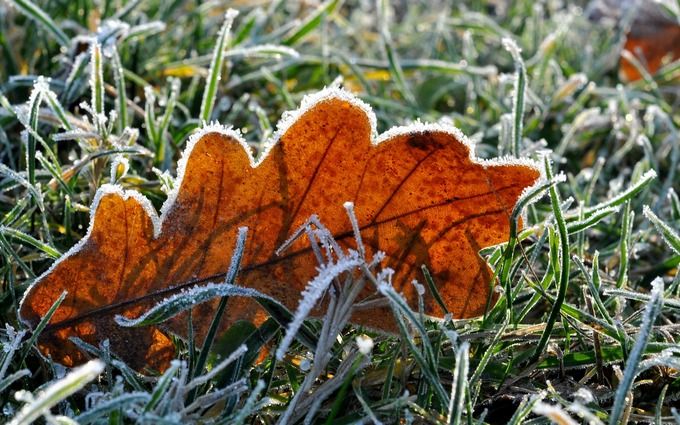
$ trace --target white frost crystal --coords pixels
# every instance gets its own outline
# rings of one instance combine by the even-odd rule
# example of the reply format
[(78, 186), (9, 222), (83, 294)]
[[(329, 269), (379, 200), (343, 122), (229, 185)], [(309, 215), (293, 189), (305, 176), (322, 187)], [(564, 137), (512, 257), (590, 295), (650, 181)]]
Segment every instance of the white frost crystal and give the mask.
[(366, 335), (357, 335), (356, 340), (357, 346), (360, 352), (365, 355), (370, 355), (374, 346), (374, 342), (372, 338)]

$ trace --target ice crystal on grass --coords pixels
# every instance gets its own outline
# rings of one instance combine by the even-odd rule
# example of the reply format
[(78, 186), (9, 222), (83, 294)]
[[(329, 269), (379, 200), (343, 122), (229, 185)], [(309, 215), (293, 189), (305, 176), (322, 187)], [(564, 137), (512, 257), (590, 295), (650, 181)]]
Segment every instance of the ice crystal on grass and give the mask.
[[(305, 233), (319, 262), (318, 275), (310, 281), (303, 293), (298, 307), (276, 352), (276, 358), (282, 360), (299, 330), (303, 322), (326, 293), (325, 313), (322, 322), (322, 326), (310, 370), (284, 413), (279, 419), (279, 425), (297, 421), (301, 416), (306, 416), (305, 423), (309, 423), (331, 392), (338, 388), (347, 377), (347, 373), (355, 373), (367, 364), (367, 359), (374, 345), (373, 340), (369, 337), (359, 335), (356, 339), (357, 347), (351, 350), (343, 360), (335, 376), (318, 387), (313, 393), (309, 393), (313, 385), (330, 361), (333, 346), (357, 305), (357, 297), (368, 281), (377, 289), (384, 276), (391, 276), (394, 272), (387, 268), (376, 273), (374, 269), (384, 255), (379, 252), (371, 259), (365, 258), (365, 252), (352, 202), (346, 202), (344, 206), (353, 229), (357, 249), (344, 249), (339, 246), (328, 229), (314, 216), (294, 232), (289, 240), (283, 243), (278, 253), (282, 252)], [(363, 360), (358, 357), (359, 353), (363, 354)]]
[(14, 382), (32, 373), (27, 369), (21, 369), (7, 376), (6, 376), (16, 353), (19, 349), (26, 334), (25, 330), (16, 331), (9, 323), (5, 323), (5, 328), (0, 335), (0, 345), (3, 349), (0, 353), (0, 394)]
[(32, 423), (43, 415), (49, 417), (51, 416), (50, 409), (58, 403), (82, 388), (88, 383), (98, 377), (104, 371), (104, 363), (99, 360), (92, 360), (84, 365), (76, 368), (63, 378), (55, 382), (34, 396), (30, 392), (22, 390), (14, 394), (17, 400), (27, 402), (19, 412), (7, 425), (27, 425)]
[(223, 24), (218, 35), (217, 42), (213, 51), (208, 80), (205, 90), (203, 92), (203, 98), (201, 103), (200, 120), (204, 122), (210, 121), (211, 115), (215, 100), (218, 84), (221, 79), (222, 67), (225, 51), (231, 34), (231, 28), (238, 13), (235, 9), (229, 9), (225, 15)]
[[(220, 408), (220, 403), (231, 398), (236, 399), (248, 389), (247, 381), (241, 377), (225, 380), (225, 371), (239, 364), (248, 350), (245, 344), (237, 347), (223, 359), (214, 363), (209, 371), (201, 374), (193, 374), (190, 364), (185, 361), (173, 360), (169, 368), (156, 379), (145, 378), (152, 386), (143, 385), (142, 381), (119, 360), (112, 359), (107, 360), (107, 366), (113, 366), (122, 372), (128, 384), (133, 384), (135, 391), (126, 391), (120, 376), (116, 380), (111, 390), (106, 392), (100, 391), (90, 392), (87, 397), (86, 410), (75, 418), (81, 423), (103, 423), (112, 412), (119, 411), (126, 421), (137, 423), (170, 423), (175, 424), (198, 423), (223, 423), (219, 417), (206, 418), (204, 414), (211, 409)], [(90, 346), (82, 341), (74, 341), (89, 352), (104, 358), (108, 356), (103, 350)]]
[(303, 322), (314, 308), (334, 280), (344, 273), (349, 272), (355, 269), (362, 263), (357, 252), (350, 250), (348, 254), (338, 259), (337, 262), (323, 265), (318, 269), (319, 273), (307, 286), (301, 295), (301, 300), (292, 320), (289, 324), (284, 337), (277, 350), (276, 356), (280, 361), (289, 347)]

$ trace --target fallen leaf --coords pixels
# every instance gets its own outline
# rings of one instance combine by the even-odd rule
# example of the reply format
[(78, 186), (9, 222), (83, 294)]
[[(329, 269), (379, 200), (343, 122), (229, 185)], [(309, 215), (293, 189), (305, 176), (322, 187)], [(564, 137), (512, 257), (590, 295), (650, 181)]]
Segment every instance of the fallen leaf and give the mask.
[[(631, 31), (627, 35), (624, 49), (637, 59), (650, 75), (654, 75), (663, 65), (670, 63), (680, 58), (680, 25), (671, 21), (634, 21)], [(625, 81), (636, 81), (643, 78), (640, 70), (623, 54), (620, 60), (620, 76)]]
[[(481, 248), (507, 241), (509, 233), (509, 215), (522, 191), (536, 183), (540, 173), (531, 160), (482, 161), (474, 158), (471, 145), (460, 131), (448, 126), (421, 124), (395, 128), (377, 137), (375, 117), (369, 107), (346, 91), (328, 89), (304, 99), (301, 109), (284, 117), (275, 136), (260, 160), (255, 162), (246, 143), (236, 131), (211, 125), (192, 136), (179, 163), (176, 192), (170, 195), (158, 216), (148, 200), (136, 192), (109, 185), (101, 186), (91, 207), (92, 221), (87, 235), (33, 284), (21, 302), (20, 317), (33, 329), (64, 290), (69, 292), (38, 340), (41, 353), (69, 367), (87, 359), (68, 338), (77, 337), (93, 345), (109, 338), (111, 350), (134, 367), (163, 369), (175, 352), (167, 331), (186, 335), (187, 322), (180, 316), (170, 321), (165, 328), (121, 328), (112, 320), (116, 314), (135, 318), (160, 300), (200, 282), (221, 282), (229, 265), (239, 226), (250, 228), (238, 282), (275, 298), (294, 311), (306, 283), (315, 276), (317, 263), (303, 237), (280, 256), (274, 252), (311, 214), (316, 214), (343, 247), (354, 247), (353, 233), (342, 204), (352, 200), (369, 256), (379, 249), (387, 253), (382, 265), (395, 269), (393, 283), (413, 307), (417, 307), (417, 295), (411, 281), (419, 277), (421, 263), (429, 267), (447, 308), (456, 319), (481, 315), (493, 294), (492, 271), (478, 253)], [(267, 316), (255, 301), (245, 298), (230, 298), (221, 329), (242, 318), (259, 325)], [(393, 313), (386, 307), (356, 312), (351, 321), (377, 330), (394, 331)], [(205, 334), (218, 301), (195, 306), (192, 316), (197, 335)], [(445, 315), (430, 293), (425, 295), (426, 314), (438, 317)], [(366, 288), (364, 296), (375, 296), (375, 288)]]

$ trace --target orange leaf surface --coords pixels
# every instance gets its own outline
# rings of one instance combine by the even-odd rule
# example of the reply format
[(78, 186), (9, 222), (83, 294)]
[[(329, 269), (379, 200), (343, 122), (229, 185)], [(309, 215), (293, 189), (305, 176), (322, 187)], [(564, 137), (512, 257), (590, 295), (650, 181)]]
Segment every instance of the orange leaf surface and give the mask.
[[(675, 24), (655, 25), (650, 24), (644, 28), (638, 28), (634, 26), (632, 31), (628, 33), (624, 47), (624, 49), (630, 52), (651, 75), (654, 75), (664, 64), (672, 62), (680, 58), (680, 25)], [(620, 72), (621, 78), (625, 81), (636, 81), (643, 78), (640, 72), (634, 64), (624, 57), (620, 58)]]
[[(148, 367), (163, 369), (175, 353), (167, 331), (185, 335), (187, 324), (180, 315), (163, 328), (121, 328), (112, 320), (116, 314), (135, 318), (160, 300), (203, 281), (221, 282), (228, 268), (240, 225), (250, 228), (237, 283), (270, 295), (294, 311), (306, 283), (315, 276), (317, 263), (304, 237), (279, 256), (274, 251), (314, 213), (343, 247), (354, 247), (352, 229), (342, 204), (352, 200), (369, 256), (381, 249), (387, 255), (382, 265), (395, 269), (393, 283), (413, 307), (417, 306), (417, 295), (411, 281), (419, 277), (421, 263), (429, 266), (445, 305), (456, 319), (482, 315), (493, 292), (492, 271), (478, 253), (479, 249), (506, 241), (509, 235), (509, 215), (522, 191), (536, 183), (540, 173), (531, 161), (476, 161), (466, 138), (454, 127), (421, 124), (393, 129), (377, 137), (375, 118), (368, 106), (345, 91), (331, 89), (304, 99), (301, 109), (286, 116), (270, 146), (256, 163), (239, 133), (212, 125), (192, 136), (178, 166), (176, 188), (157, 215), (147, 199), (137, 193), (106, 184), (99, 190), (91, 208), (93, 218), (87, 236), (37, 280), (22, 300), (20, 315), (33, 328), (65, 289), (69, 293), (38, 340), (41, 352), (68, 366), (80, 363), (86, 358), (68, 338), (77, 337), (95, 345), (108, 337), (112, 351), (138, 369)], [(259, 324), (267, 315), (252, 299), (230, 298), (221, 329), (241, 318)], [(388, 332), (395, 329), (392, 312), (386, 307), (355, 312), (352, 322)], [(199, 336), (206, 332), (217, 302), (195, 306), (192, 317)], [(426, 294), (426, 314), (442, 318), (443, 313), (431, 294)], [(366, 288), (362, 297), (375, 295), (375, 288)]]

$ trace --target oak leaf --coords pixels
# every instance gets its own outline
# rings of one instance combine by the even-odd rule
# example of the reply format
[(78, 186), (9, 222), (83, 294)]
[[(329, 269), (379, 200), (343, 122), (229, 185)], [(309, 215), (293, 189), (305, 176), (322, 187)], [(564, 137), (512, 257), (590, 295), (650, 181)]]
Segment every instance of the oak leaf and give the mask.
[[(430, 268), (442, 299), (455, 319), (481, 315), (493, 297), (492, 271), (478, 253), (479, 249), (506, 241), (509, 235), (509, 215), (522, 191), (536, 183), (540, 173), (531, 161), (484, 161), (475, 159), (472, 146), (461, 132), (450, 126), (420, 124), (395, 128), (377, 137), (375, 116), (367, 105), (343, 90), (328, 89), (306, 98), (298, 111), (285, 115), (273, 140), (257, 162), (238, 132), (212, 125), (192, 136), (179, 163), (175, 192), (170, 195), (158, 216), (148, 200), (136, 192), (109, 185), (100, 188), (91, 207), (92, 220), (87, 235), (35, 282), (25, 295), (20, 308), (21, 318), (34, 328), (63, 291), (69, 292), (38, 340), (41, 353), (69, 367), (86, 359), (69, 338), (77, 337), (94, 345), (109, 338), (111, 350), (135, 368), (164, 368), (175, 352), (167, 331), (185, 335), (188, 324), (178, 316), (162, 330), (156, 327), (121, 328), (113, 320), (116, 314), (135, 318), (164, 298), (204, 281), (220, 282), (228, 269), (239, 226), (250, 228), (237, 283), (270, 295), (293, 311), (307, 282), (316, 275), (316, 260), (303, 237), (280, 256), (274, 252), (311, 215), (315, 213), (343, 247), (354, 246), (352, 228), (342, 204), (352, 200), (369, 256), (381, 249), (387, 255), (382, 265), (395, 269), (393, 283), (413, 307), (417, 307), (417, 295), (411, 281), (418, 277), (422, 263)], [(230, 298), (221, 329), (242, 318), (260, 324), (267, 316), (255, 301), (247, 298)], [(393, 315), (387, 306), (354, 313), (352, 322), (379, 330), (394, 331)], [(195, 306), (192, 316), (198, 336), (207, 330), (217, 302)], [(445, 314), (431, 294), (426, 294), (425, 313), (440, 318)], [(375, 288), (366, 288), (364, 296), (375, 296)]]

